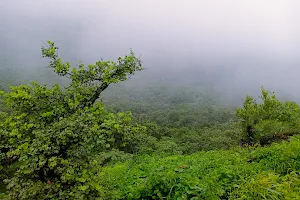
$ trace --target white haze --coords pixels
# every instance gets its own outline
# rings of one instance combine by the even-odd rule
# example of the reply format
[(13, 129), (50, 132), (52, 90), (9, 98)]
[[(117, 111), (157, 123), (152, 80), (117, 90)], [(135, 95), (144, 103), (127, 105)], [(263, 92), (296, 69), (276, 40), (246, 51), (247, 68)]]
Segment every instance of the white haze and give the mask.
[(131, 47), (142, 59), (150, 80), (152, 74), (167, 76), (175, 83), (182, 80), (199, 79), (203, 78), (203, 74), (219, 74), (217, 79), (212, 77), (210, 81), (211, 85), (222, 85), (245, 93), (254, 88), (258, 90), (261, 85), (276, 91), (283, 91), (291, 98), (298, 98), (297, 90), (300, 82), (298, 77), (300, 64), (300, 0), (295, 0), (0, 0), (0, 54), (5, 56), (12, 60), (22, 60), (25, 64), (14, 64), (24, 66), (28, 70), (32, 70), (35, 62), (39, 62), (41, 41), (54, 40), (61, 48), (64, 55), (73, 60), (82, 60), (86, 62), (94, 62), (100, 58), (113, 59), (127, 52)]

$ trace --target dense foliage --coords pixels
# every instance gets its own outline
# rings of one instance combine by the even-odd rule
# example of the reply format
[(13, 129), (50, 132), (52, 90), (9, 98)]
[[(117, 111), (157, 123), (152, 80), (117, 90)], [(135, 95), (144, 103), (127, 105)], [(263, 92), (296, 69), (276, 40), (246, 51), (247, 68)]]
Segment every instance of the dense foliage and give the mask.
[(68, 198), (81, 199), (94, 198), (98, 196), (99, 187), (93, 179), (98, 172), (100, 167), (106, 164), (109, 160), (116, 159), (121, 155), (133, 151), (130, 142), (136, 133), (142, 132), (144, 128), (140, 126), (133, 126), (130, 122), (130, 114), (122, 113), (115, 114), (107, 112), (102, 103), (95, 103), (102, 92), (112, 83), (126, 80), (128, 76), (142, 69), (140, 60), (134, 56), (133, 52), (126, 56), (118, 58), (118, 62), (100, 61), (93, 65), (89, 65), (86, 69), (82, 63), (78, 68), (72, 68), (70, 63), (62, 61), (57, 54), (57, 48), (54, 43), (49, 41), (49, 46), (41, 48), (44, 57), (50, 58), (50, 66), (59, 76), (69, 76), (71, 85), (63, 89), (56, 84), (51, 88), (33, 82), (31, 85), (23, 85), (12, 87), (10, 92), (4, 95), (4, 102), (9, 111), (1, 114), (0, 133), (1, 164), (8, 174), (5, 181), (9, 192), (8, 199), (51, 199), (56, 198), (63, 199)]
[[(295, 102), (281, 101), (273, 94), (262, 88), (261, 98), (257, 101), (252, 97), (246, 96), (243, 107), (236, 109), (222, 104), (219, 96), (209, 89), (166, 85), (143, 84), (134, 87), (124, 84), (108, 88), (114, 83), (126, 80), (137, 71), (142, 70), (141, 61), (133, 53), (119, 58), (116, 62), (101, 60), (85, 67), (82, 63), (73, 68), (69, 62), (65, 62), (58, 56), (57, 47), (50, 40), (46, 46), (42, 47), (42, 56), (50, 59), (49, 66), (56, 74), (68, 80), (61, 84), (42, 85), (35, 82), (27, 85), (11, 86), (9, 91), (6, 85), (15, 85), (19, 83), (9, 78), (0, 83), (5, 92), (0, 92), (0, 199), (300, 199), (300, 148), (299, 127), (300, 107)], [(99, 97), (105, 98), (99, 102)]]
[(237, 110), (237, 115), (241, 120), (243, 124), (244, 131), (246, 132), (246, 143), (251, 144), (255, 143), (266, 144), (273, 140), (275, 138), (284, 138), (287, 136), (293, 135), (299, 132), (300, 124), (300, 109), (299, 105), (294, 102), (282, 102), (278, 100), (274, 94), (270, 94), (266, 89), (262, 88), (262, 95), (261, 97), (262, 103), (258, 104), (253, 97), (247, 96), (244, 102), (244, 107)]
[(300, 168), (300, 137), (294, 137), (289, 143), (275, 144), (269, 147), (256, 147), (223, 151), (220, 150), (216, 151), (202, 152), (187, 156), (156, 157), (150, 156), (139, 156), (130, 161), (110, 167), (105, 167), (100, 174), (99, 181), (103, 187), (103, 198), (106, 199), (300, 199), (300, 176), (299, 172)]

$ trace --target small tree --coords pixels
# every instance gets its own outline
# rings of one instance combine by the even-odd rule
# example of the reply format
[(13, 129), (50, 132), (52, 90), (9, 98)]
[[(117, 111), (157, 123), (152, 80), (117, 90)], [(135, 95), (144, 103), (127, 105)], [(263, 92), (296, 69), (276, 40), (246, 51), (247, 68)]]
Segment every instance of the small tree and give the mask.
[(267, 144), (277, 137), (284, 137), (298, 133), (300, 131), (299, 127), (299, 123), (300, 111), (299, 105), (294, 102), (282, 102), (277, 99), (274, 93), (271, 94), (266, 90), (262, 87), (261, 92), (261, 98), (262, 102), (261, 104), (257, 103), (253, 97), (247, 96), (244, 102), (243, 108), (238, 109), (236, 113), (237, 117), (241, 120), (245, 133), (245, 142), (250, 145), (253, 145), (254, 143)]
[(51, 88), (33, 82), (30, 86), (24, 85), (11, 87), (11, 92), (4, 94), (4, 101), (9, 113), (1, 113), (0, 132), (1, 165), (11, 174), (5, 180), (9, 194), (8, 199), (92, 199), (101, 196), (101, 187), (97, 182), (96, 178), (101, 166), (131, 151), (130, 142), (134, 136), (145, 129), (140, 126), (131, 124), (130, 114), (122, 113), (114, 114), (107, 111), (101, 102), (96, 102), (100, 95), (110, 84), (125, 80), (136, 72), (142, 70), (141, 62), (131, 50), (129, 55), (118, 58), (117, 62), (107, 61), (102, 60), (86, 67), (81, 63), (76, 69), (71, 66), (69, 62), (63, 62), (57, 53), (57, 48), (52, 41), (48, 41), (48, 47), (42, 47), (42, 56), (50, 59), (49, 65), (58, 75), (70, 78), (70, 83), (65, 89), (56, 84)]

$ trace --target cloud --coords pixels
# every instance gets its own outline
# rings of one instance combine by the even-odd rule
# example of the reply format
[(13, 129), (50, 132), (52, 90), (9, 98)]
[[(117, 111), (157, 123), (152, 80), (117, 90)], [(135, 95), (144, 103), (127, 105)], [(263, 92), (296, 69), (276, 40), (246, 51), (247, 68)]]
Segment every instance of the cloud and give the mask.
[(256, 86), (263, 84), (271, 87), (284, 88), (292, 88), (299, 83), (298, 78), (294, 75), (299, 73), (300, 29), (298, 21), (300, 4), (298, 0), (196, 0), (70, 0), (12, 0), (0, 2), (0, 22), (2, 26), (0, 30), (0, 42), (12, 51), (14, 55), (31, 61), (38, 58), (41, 41), (49, 39), (55, 40), (61, 48), (63, 54), (72, 59), (81, 59), (87, 62), (93, 62), (100, 58), (113, 59), (133, 48), (137, 54), (141, 54), (146, 68), (155, 72), (163, 71), (170, 74), (180, 73), (184, 70), (196, 74), (204, 71), (217, 72), (225, 75), (221, 78), (227, 85), (245, 87), (252, 84)]

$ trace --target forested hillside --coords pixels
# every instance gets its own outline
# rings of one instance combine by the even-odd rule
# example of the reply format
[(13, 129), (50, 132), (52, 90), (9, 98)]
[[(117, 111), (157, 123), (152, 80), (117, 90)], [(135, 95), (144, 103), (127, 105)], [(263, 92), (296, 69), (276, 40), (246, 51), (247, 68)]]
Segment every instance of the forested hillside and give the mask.
[(80, 64), (77, 66), (65, 61), (58, 56), (58, 47), (50, 41), (42, 47), (42, 57), (49, 60), (48, 69), (44, 67), (45, 73), (56, 72), (57, 77), (45, 80), (43, 84), (16, 78), (23, 75), (10, 70), (6, 63), (1, 63), (0, 86), (1, 84), (0, 123), (0, 182), (0, 199), (183, 199), (300, 199), (300, 193), (300, 153), (300, 107), (296, 102), (279, 100), (274, 94), (262, 87), (260, 97), (256, 98), (245, 94), (242, 104), (226, 101), (220, 90), (203, 84), (197, 85), (176, 85), (161, 80), (149, 81), (133, 77), (144, 73), (141, 59), (132, 51), (114, 61), (101, 60), (89, 65)]

